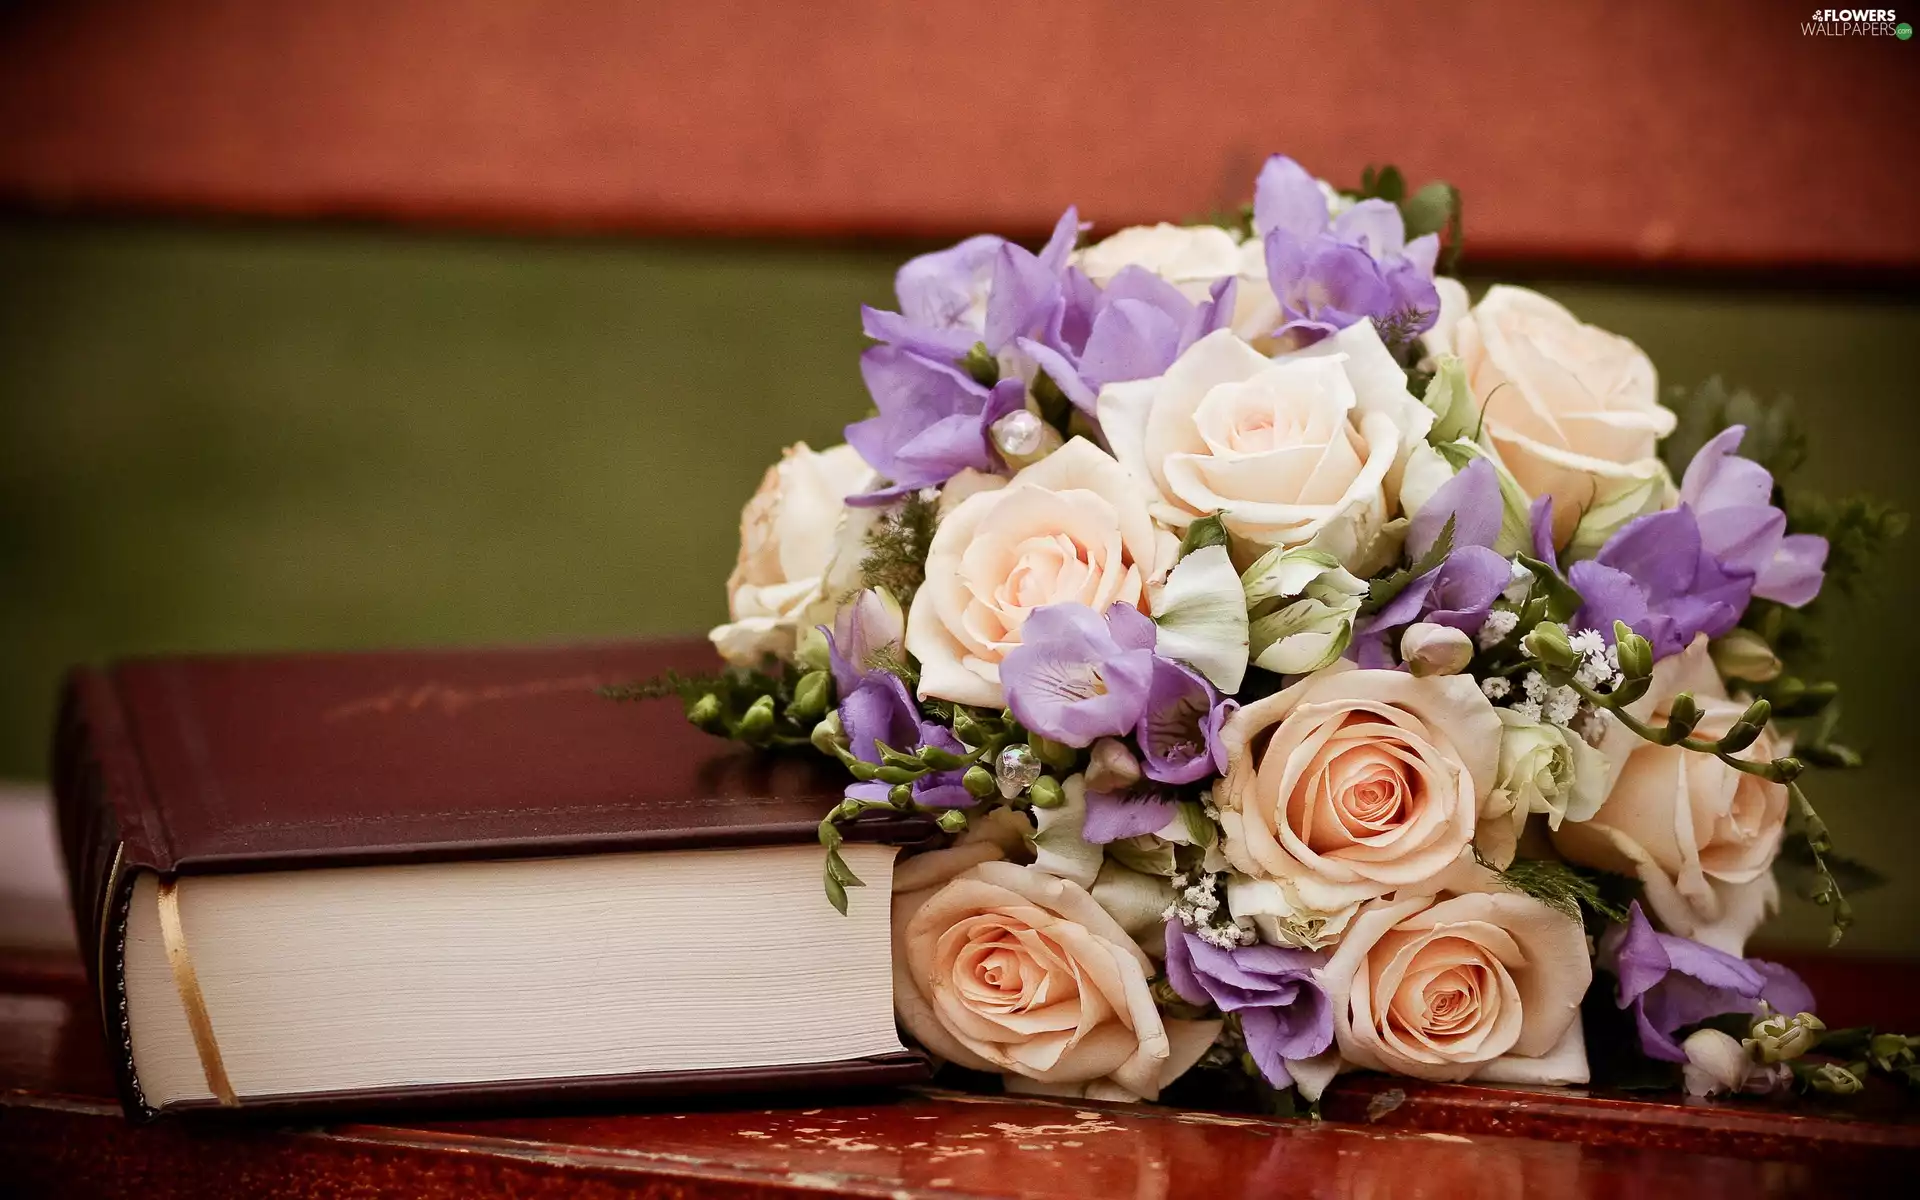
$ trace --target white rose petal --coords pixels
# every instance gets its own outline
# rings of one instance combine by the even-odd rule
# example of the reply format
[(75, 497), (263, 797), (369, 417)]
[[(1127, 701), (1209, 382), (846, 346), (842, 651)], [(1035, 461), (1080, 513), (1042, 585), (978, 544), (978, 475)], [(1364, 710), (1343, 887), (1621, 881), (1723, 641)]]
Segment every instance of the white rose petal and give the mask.
[(1433, 416), (1406, 392), (1402, 372), (1396, 393), (1372, 351), (1386, 352), (1363, 332), (1326, 350), (1271, 361), (1227, 329), (1196, 342), (1161, 378), (1103, 387), (1097, 409), (1114, 455), (1154, 496), (1153, 516), (1176, 529), (1216, 511), (1238, 543), (1257, 548), (1314, 544), (1329, 547), (1350, 565), (1378, 539), (1395, 507), (1388, 488)]
[(827, 579), (846, 556), (843, 528), (852, 523), (864, 530), (868, 510), (848, 510), (844, 497), (872, 488), (878, 477), (849, 445), (840, 445), (818, 453), (797, 442), (766, 472), (758, 489), (742, 511), (740, 551), (728, 584), (730, 622), (714, 629), (709, 637), (726, 660), (739, 665), (756, 665), (766, 656), (788, 657), (795, 651), (799, 629), (832, 616)]

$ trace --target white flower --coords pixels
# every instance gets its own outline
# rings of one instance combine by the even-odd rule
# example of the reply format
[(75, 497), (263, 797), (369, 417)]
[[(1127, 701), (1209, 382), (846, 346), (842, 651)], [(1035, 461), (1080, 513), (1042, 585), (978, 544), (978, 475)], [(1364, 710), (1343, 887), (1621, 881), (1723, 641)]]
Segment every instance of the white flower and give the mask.
[(1266, 358), (1229, 330), (1216, 331), (1193, 346), (1161, 377), (1103, 387), (1096, 405), (1103, 429), (1118, 460), (1152, 491), (1154, 516), (1175, 529), (1216, 511), (1238, 543), (1251, 548), (1316, 544), (1352, 567), (1370, 550), (1397, 507), (1398, 470), (1422, 439), (1433, 415), (1406, 391), (1404, 374), (1381, 343), (1370, 322), (1361, 322), (1313, 347), (1277, 360)]
[(1312, 950), (1322, 950), (1336, 944), (1362, 906), (1356, 901), (1328, 910), (1312, 909), (1301, 903), (1293, 889), (1278, 881), (1235, 873), (1228, 876), (1227, 903), (1236, 919), (1250, 921), (1261, 940), (1269, 944)]
[(1240, 576), (1247, 610), (1253, 615), (1250, 631), (1252, 658), (1260, 667), (1284, 675), (1302, 675), (1337, 661), (1350, 642), (1354, 618), (1367, 591), (1367, 583), (1348, 572), (1331, 554), (1304, 548), (1269, 550)]
[(1123, 229), (1075, 253), (1073, 263), (1096, 284), (1104, 288), (1123, 268), (1137, 265), (1172, 284), (1193, 301), (1207, 300), (1212, 285), (1219, 279), (1237, 275), (1241, 265), (1241, 249), (1227, 230), (1211, 225), (1181, 226), (1164, 223)]
[(1703, 1028), (1688, 1036), (1681, 1045), (1688, 1059), (1683, 1069), (1684, 1088), (1689, 1096), (1706, 1097), (1739, 1092), (1764, 1092), (1772, 1090), (1782, 1068), (1757, 1064), (1742, 1042), (1717, 1029)]
[(724, 658), (738, 665), (756, 665), (768, 654), (784, 658), (795, 652), (798, 629), (831, 617), (832, 601), (825, 582), (843, 543), (840, 536), (844, 524), (864, 520), (865, 513), (850, 518), (844, 497), (871, 488), (877, 476), (850, 446), (840, 445), (819, 453), (799, 442), (783, 452), (782, 459), (767, 470), (756, 493), (742, 510), (739, 556), (727, 584), (731, 622), (714, 629), (709, 636)]
[(1605, 798), (1608, 779), (1607, 758), (1576, 735), (1558, 725), (1536, 721), (1510, 709), (1498, 709), (1503, 728), (1497, 782), (1480, 811), (1475, 843), (1484, 857), (1501, 869), (1511, 862), (1527, 817), (1534, 812), (1544, 814), (1551, 829), (1560, 829), (1562, 822), (1589, 820)]
[(1240, 579), (1224, 546), (1208, 546), (1191, 552), (1174, 566), (1152, 608), (1158, 628), (1157, 653), (1186, 663), (1209, 679), (1222, 693), (1230, 695), (1240, 689), (1249, 659), (1249, 628), (1247, 604)]

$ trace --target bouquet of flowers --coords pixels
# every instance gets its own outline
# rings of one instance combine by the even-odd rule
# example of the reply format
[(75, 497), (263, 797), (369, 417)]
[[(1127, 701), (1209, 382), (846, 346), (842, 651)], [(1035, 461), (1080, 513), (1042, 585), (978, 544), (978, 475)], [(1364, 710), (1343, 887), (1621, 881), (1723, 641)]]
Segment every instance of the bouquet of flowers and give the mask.
[(1645, 354), (1532, 290), (1495, 285), (1478, 301), (1442, 273), (1460, 249), (1459, 196), (1443, 183), (1410, 192), (1392, 167), (1339, 190), (1278, 155), (1260, 171), (1251, 206), (1208, 223), (1129, 228), (1089, 244), (1071, 208), (1039, 252), (987, 235), (911, 260), (897, 274), (898, 311), (865, 310), (862, 372), (875, 409), (830, 450), (791, 447), (746, 506), (718, 677), (673, 681), (696, 725), (759, 746), (813, 747), (849, 771), (845, 800), (821, 827), (827, 895), (842, 909), (857, 880), (838, 853), (844, 827), (880, 810), (935, 815), (947, 843), (902, 861), (894, 885), (896, 1008), (906, 1031), (940, 1060), (1003, 1077), (1009, 1090), (1152, 1100), (1182, 1075), (1239, 1081), (1278, 1105), (1315, 1100), (1338, 1070), (1368, 1069), (1427, 1079), (1582, 1084), (1601, 1062), (1632, 1061), (1698, 1093), (1856, 1089), (1871, 1066), (1913, 1075), (1913, 1040), (1826, 1032), (1800, 979), (1743, 951), (1789, 876), (1843, 928), (1849, 877), (1802, 785), (1805, 769), (1857, 761), (1834, 737), (1835, 687), (1805, 678), (1815, 597), (1852, 577), (1901, 519), (1872, 502), (1829, 503), (1782, 488), (1803, 447), (1784, 411), (1714, 384), (1665, 406)]

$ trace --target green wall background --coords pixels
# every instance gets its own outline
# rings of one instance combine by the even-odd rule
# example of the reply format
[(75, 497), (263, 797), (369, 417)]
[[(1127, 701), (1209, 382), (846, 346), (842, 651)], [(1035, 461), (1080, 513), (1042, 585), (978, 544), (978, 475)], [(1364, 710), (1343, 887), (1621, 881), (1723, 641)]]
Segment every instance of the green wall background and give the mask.
[[(740, 504), (784, 443), (830, 444), (866, 404), (857, 373), (859, 303), (886, 303), (901, 248), (456, 238), (359, 229), (17, 222), (0, 227), (0, 778), (40, 777), (53, 690), (63, 665), (129, 653), (509, 641), (701, 630), (721, 617)], [(1586, 319), (1638, 340), (1669, 382), (1693, 384), (1715, 373), (1759, 391), (1794, 394), (1817, 433), (1807, 481), (1833, 489), (1867, 489), (1920, 509), (1912, 364), (1920, 344), (1920, 297), (1538, 281)], [(1919, 660), (1920, 539), (1908, 540), (1873, 597), (1839, 609), (1830, 667), (1847, 686), (1850, 739), (1871, 754), (1867, 770), (1813, 778), (1814, 794), (1842, 849), (1905, 877), (1858, 900), (1852, 948), (1920, 954), (1920, 821), (1914, 817), (1910, 682)], [(1819, 912), (1791, 900), (1771, 938), (1817, 945), (1825, 932)]]

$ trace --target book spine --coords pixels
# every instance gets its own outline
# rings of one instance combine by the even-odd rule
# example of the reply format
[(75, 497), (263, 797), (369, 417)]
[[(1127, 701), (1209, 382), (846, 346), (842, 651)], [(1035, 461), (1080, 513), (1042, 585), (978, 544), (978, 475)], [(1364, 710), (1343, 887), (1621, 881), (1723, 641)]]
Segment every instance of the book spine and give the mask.
[(142, 1120), (153, 1114), (140, 1092), (133, 1065), (124, 979), (125, 938), (134, 877), (138, 869), (163, 870), (167, 865), (157, 853), (145, 774), (123, 710), (109, 675), (85, 668), (70, 673), (63, 687), (54, 733), (50, 768), (62, 844), (85, 968), (98, 1000), (120, 1097), (129, 1116)]

